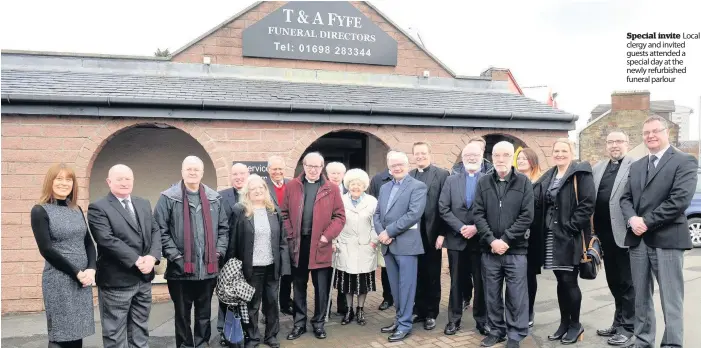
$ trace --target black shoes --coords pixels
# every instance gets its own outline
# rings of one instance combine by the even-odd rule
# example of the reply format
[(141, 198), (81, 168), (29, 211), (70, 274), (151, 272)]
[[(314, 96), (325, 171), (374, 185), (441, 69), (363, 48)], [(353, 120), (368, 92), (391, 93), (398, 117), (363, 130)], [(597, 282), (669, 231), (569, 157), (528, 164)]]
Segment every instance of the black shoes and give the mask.
[(490, 330), (486, 325), (482, 324), (483, 325), (478, 324), (476, 327), (476, 328), (481, 335), (485, 336), (489, 336), (490, 332)]
[[(281, 306), (280, 309), (280, 313), (287, 315), (293, 316), (294, 314), (294, 310), (291, 304), (286, 306)], [(291, 300), (290, 303), (292, 302)]]
[(277, 338), (273, 338), (266, 342), (263, 342), (271, 348), (280, 348), (280, 344)]
[(388, 337), (389, 342), (398, 342), (403, 340), (410, 336), (411, 332), (397, 331), (396, 330), (393, 334)]
[(350, 323), (355, 317), (354, 311), (351, 309), (352, 310), (347, 310), (341, 322), (341, 325), (346, 325)]
[(617, 332), (617, 327), (613, 326), (610, 327), (605, 329), (600, 329), (596, 331), (597, 335), (604, 337), (610, 337), (614, 336)]
[(396, 323), (392, 323), (391, 325), (384, 327), (383, 327), (380, 329), (381, 333), (393, 333), (398, 330), (398, 326)]
[(357, 307), (356, 310), (356, 320), (358, 324), (362, 326), (366, 325), (366, 321), (363, 307)]
[(436, 319), (431, 318), (427, 318), (425, 322), (424, 323), (424, 329), (429, 331), (435, 329), (436, 325)]
[(224, 334), (220, 332), (220, 338), (219, 342), (220, 346), (224, 347), (228, 347), (228, 343), (224, 337)]
[(318, 339), (323, 339), (327, 338), (327, 335), (324, 328), (322, 327), (318, 327), (320, 328), (315, 328), (314, 331), (315, 337)]
[(301, 327), (295, 326), (292, 331), (288, 334), (287, 339), (290, 340), (294, 340), (298, 338), (305, 333), (306, 333), (306, 329), (305, 327)]
[(582, 325), (578, 323), (579, 324), (571, 325), (568, 330), (561, 340), (562, 345), (569, 345), (583, 340), (583, 336), (584, 330)]
[(615, 335), (611, 337), (607, 340), (607, 344), (613, 346), (625, 346), (623, 347), (629, 346), (631, 342), (631, 338), (626, 336), (622, 334), (615, 334)]
[(421, 317), (417, 315), (413, 317), (412, 322), (414, 324), (424, 322), (428, 319), (425, 317)]
[(461, 323), (457, 323), (449, 322), (446, 326), (444, 332), (445, 335), (454, 335), (458, 332), (457, 331), (461, 329), (460, 324)]
[(381, 311), (387, 310), (389, 308), (393, 305), (393, 302), (391, 302), (384, 300), (381, 304), (378, 309)]
[(504, 348), (520, 348), (520, 342), (509, 339), (507, 342), (506, 347)]
[(553, 341), (561, 340), (565, 335), (567, 332), (569, 328), (569, 324), (561, 321), (560, 325), (555, 333), (552, 334), (548, 336), (548, 340)]
[(483, 339), (480, 345), (483, 347), (491, 347), (499, 343), (506, 341), (506, 337), (500, 337), (489, 335)]

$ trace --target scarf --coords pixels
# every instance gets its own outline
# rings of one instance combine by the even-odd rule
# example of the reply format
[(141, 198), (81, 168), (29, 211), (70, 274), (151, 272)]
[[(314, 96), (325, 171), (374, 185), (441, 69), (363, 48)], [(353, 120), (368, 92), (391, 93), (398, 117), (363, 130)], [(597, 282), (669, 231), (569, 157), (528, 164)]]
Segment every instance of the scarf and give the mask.
[[(199, 188), (199, 193), (202, 209), (205, 233), (205, 249), (204, 260), (208, 274), (216, 273), (218, 264), (215, 246), (215, 242), (211, 217), (208, 213), (210, 212), (210, 205), (205, 193), (204, 185), (200, 183)], [(181, 185), (182, 191), (184, 216), (184, 270), (186, 274), (193, 274), (195, 270), (195, 266), (194, 262), (195, 256), (195, 251), (193, 247), (194, 241), (194, 234), (191, 225), (192, 225), (187, 192), (184, 182)]]

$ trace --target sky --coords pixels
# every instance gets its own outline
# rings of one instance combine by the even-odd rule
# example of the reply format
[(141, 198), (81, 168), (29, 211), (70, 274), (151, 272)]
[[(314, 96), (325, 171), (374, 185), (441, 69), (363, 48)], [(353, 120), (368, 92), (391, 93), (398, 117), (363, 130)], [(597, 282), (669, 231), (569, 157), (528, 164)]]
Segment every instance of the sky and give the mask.
[[(701, 99), (701, 40), (686, 40), (686, 75), (678, 75), (675, 83), (651, 84), (626, 84), (626, 33), (665, 32), (701, 33), (698, 9), (691, 9), (695, 1), (667, 0), (663, 3), (653, 0), (560, 0), (454, 1), (438, 0), (428, 1), (376, 0), (371, 2), (403, 29), (419, 34), (426, 48), (459, 75), (477, 76), (490, 66), (510, 69), (521, 87), (548, 85), (558, 94), (558, 107), (579, 116), (578, 131), (585, 125), (591, 111), (597, 104), (609, 104), (612, 92), (623, 90), (649, 90), (652, 100), (670, 100), (693, 109), (691, 139), (699, 139), (698, 117)], [(157, 48), (175, 51), (254, 2), (238, 0), (211, 0), (200, 2), (149, 0), (96, 1), (78, 0), (50, 1), (24, 0), (5, 2), (0, 19), (0, 48), (11, 49), (151, 56)]]

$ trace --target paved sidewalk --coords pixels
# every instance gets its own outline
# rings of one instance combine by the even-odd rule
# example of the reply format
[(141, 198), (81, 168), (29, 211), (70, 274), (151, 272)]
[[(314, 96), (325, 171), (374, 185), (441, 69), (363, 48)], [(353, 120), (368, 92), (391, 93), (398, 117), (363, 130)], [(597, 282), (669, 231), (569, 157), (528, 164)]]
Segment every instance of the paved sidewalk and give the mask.
[[(281, 316), (281, 330), (278, 336), (283, 347), (306, 347), (331, 348), (352, 347), (356, 348), (409, 347), (434, 348), (461, 347), (478, 347), (482, 336), (475, 332), (471, 312), (465, 314), (463, 320), (463, 330), (454, 336), (445, 336), (442, 331), (447, 321), (447, 304), (449, 284), (446, 259), (442, 280), (441, 309), (436, 330), (426, 332), (421, 325), (415, 325), (412, 336), (403, 342), (389, 343), (386, 335), (379, 332), (380, 327), (391, 323), (394, 315), (393, 308), (383, 312), (376, 310), (381, 300), (381, 290), (369, 295), (366, 303), (367, 325), (362, 327), (354, 323), (344, 326), (340, 325), (340, 317), (333, 314), (327, 326), (328, 339), (316, 340), (310, 331), (296, 341), (287, 341), (285, 337), (292, 327), (291, 316)], [(614, 309), (613, 303), (603, 272), (595, 281), (579, 281), (583, 291), (582, 320), (586, 331), (584, 341), (573, 346), (579, 348), (598, 348), (607, 347), (605, 339), (596, 336), (595, 331), (610, 324)], [(521, 344), (522, 348), (548, 348), (561, 347), (560, 342), (547, 342), (547, 336), (555, 330), (559, 322), (559, 314), (555, 290), (556, 281), (552, 273), (546, 271), (539, 278), (539, 289), (536, 307), (536, 324), (531, 335)], [(44, 313), (13, 315), (2, 317), (2, 347), (34, 348), (46, 347), (46, 325)], [(685, 318), (686, 324), (685, 347), (701, 347), (701, 339), (694, 335), (695, 324), (701, 320), (701, 304), (694, 299), (701, 290), (701, 249), (688, 252), (685, 261), (685, 277), (686, 285)], [(154, 304), (150, 320), (152, 348), (174, 347), (174, 328), (172, 302)], [(99, 315), (96, 310), (96, 334), (86, 339), (84, 347), (101, 347)], [(659, 302), (659, 297), (656, 293), (658, 344), (664, 327)], [(217, 336), (212, 334), (212, 347), (218, 347)], [(212, 332), (216, 333), (216, 314), (213, 314)], [(213, 313), (216, 313), (216, 303), (213, 303)], [(494, 347), (502, 348), (503, 344)]]

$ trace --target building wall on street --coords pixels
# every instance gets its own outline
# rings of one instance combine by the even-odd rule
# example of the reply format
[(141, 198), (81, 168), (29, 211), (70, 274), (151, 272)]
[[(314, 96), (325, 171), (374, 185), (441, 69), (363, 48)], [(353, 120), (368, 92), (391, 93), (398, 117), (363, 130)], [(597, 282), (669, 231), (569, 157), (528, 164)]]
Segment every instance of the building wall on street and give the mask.
[[(132, 165), (135, 171), (137, 194), (151, 197), (177, 180), (177, 169), (186, 154), (199, 154), (206, 163), (211, 163), (213, 176), (206, 176), (205, 180), (220, 189), (229, 188), (228, 175), (232, 160), (264, 161), (272, 154), (283, 156), (286, 160), (286, 176), (291, 176), (296, 164), (308, 146), (326, 133), (342, 130), (352, 130), (371, 135), (370, 148), (384, 146), (409, 153), (415, 141), (431, 142), (436, 165), (449, 169), (464, 146), (470, 139), (495, 133), (508, 134), (536, 150), (542, 162), (549, 167), (552, 143), (555, 138), (566, 136), (566, 132), (457, 128), (439, 127), (433, 128), (401, 126), (345, 125), (302, 123), (230, 121), (194, 121), (143, 119), (125, 119), (3, 115), (2, 122), (2, 313), (43, 311), (41, 280), (44, 261), (37, 248), (30, 226), (30, 210), (37, 201), (46, 170), (51, 164), (62, 161), (75, 168), (81, 196), (78, 203), (85, 211), (89, 202), (105, 193), (104, 175), (112, 163), (130, 161), (115, 149), (123, 145), (140, 156)], [(371, 169), (384, 170), (384, 154), (370, 151)], [(154, 301), (168, 299), (166, 285), (154, 285)], [(152, 125), (156, 123), (167, 124), (175, 129), (134, 128), (141, 125)], [(149, 169), (149, 161), (153, 161), (159, 168)], [(102, 153), (112, 154), (102, 160)], [(128, 145), (128, 139), (137, 143)]]

